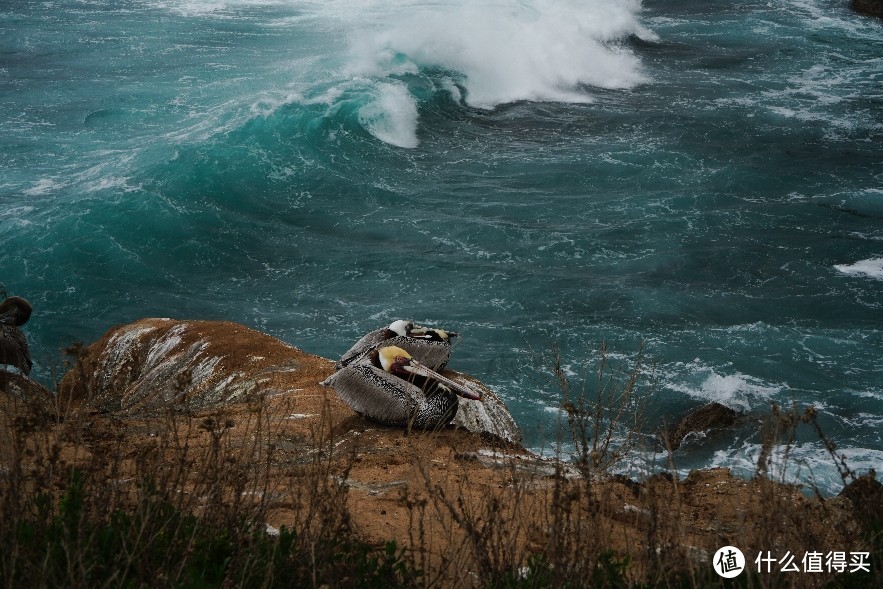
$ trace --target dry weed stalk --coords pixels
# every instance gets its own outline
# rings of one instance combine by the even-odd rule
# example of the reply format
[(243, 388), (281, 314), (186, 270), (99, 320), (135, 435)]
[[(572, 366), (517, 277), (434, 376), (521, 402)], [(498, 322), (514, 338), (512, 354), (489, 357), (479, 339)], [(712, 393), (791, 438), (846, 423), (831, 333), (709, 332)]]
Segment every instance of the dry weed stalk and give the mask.
[[(412, 522), (417, 521), (421, 532), (418, 538), (418, 553), (431, 548), (422, 531), (427, 526), (426, 517), (435, 517), (434, 521), (443, 531), (445, 539), (440, 545), (442, 553), (433, 560), (422, 557), (420, 563), (426, 585), (448, 586), (452, 579), (459, 579), (463, 586), (494, 587), (516, 574), (526, 560), (531, 511), (535, 506), (531, 477), (520, 476), (514, 458), (510, 458), (507, 464), (492, 481), (474, 481), (465, 469), (452, 487), (433, 480), (431, 465), (417, 456), (415, 464), (420, 481), (419, 489), (408, 489), (402, 494)], [(474, 460), (470, 456), (460, 460)]]
[(590, 393), (589, 379), (583, 379), (578, 388), (578, 393), (574, 397), (570, 380), (561, 363), (560, 351), (557, 346), (553, 346), (554, 372), (560, 388), (563, 408), (567, 415), (567, 423), (575, 450), (575, 463), (587, 478), (595, 478), (599, 475), (607, 474), (631, 452), (640, 438), (645, 412), (650, 396), (639, 397), (636, 392), (636, 386), (642, 372), (643, 356), (643, 343), (625, 382), (621, 384), (608, 374), (610, 368), (606, 343), (600, 345), (596, 384)]

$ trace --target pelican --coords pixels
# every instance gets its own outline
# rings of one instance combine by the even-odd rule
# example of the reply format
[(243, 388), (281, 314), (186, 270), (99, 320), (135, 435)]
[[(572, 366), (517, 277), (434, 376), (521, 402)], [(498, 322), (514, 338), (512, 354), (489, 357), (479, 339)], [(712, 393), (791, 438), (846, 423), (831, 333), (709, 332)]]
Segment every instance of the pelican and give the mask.
[(442, 370), (448, 362), (451, 351), (451, 338), (457, 337), (458, 333), (435, 328), (416, 325), (412, 321), (396, 320), (387, 327), (378, 329), (368, 333), (356, 342), (341, 358), (337, 365), (339, 369), (358, 361), (368, 355), (371, 351), (383, 346), (396, 346), (404, 349), (413, 357), (426, 366), (434, 370)]
[(26, 338), (19, 327), (27, 322), (32, 312), (32, 307), (25, 299), (13, 296), (7, 298), (0, 303), (0, 364), (12, 365), (18, 368), (26, 375), (30, 373), (32, 364)]
[(377, 422), (389, 425), (422, 429), (436, 429), (446, 426), (454, 417), (458, 407), (458, 395), (468, 399), (481, 400), (481, 394), (453, 381), (415, 360), (409, 352), (399, 346), (382, 346), (363, 356), (361, 360), (348, 364), (322, 383), (333, 387), (341, 398), (357, 413)]

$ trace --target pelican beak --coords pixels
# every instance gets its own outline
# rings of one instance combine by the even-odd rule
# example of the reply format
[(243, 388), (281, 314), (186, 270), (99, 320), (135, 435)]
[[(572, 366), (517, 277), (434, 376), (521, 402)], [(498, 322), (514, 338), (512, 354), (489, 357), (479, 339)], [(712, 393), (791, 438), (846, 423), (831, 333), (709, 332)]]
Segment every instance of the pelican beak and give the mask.
[(451, 338), (459, 336), (458, 332), (447, 331), (439, 328), (426, 327), (422, 326), (414, 326), (408, 333), (410, 338), (431, 340), (437, 338), (443, 341), (449, 341)]
[(448, 386), (455, 393), (465, 398), (473, 400), (481, 400), (481, 394), (465, 386), (455, 382), (443, 376), (437, 372), (421, 364), (415, 360), (411, 359), (407, 365), (401, 367), (412, 374), (418, 375), (435, 380)]

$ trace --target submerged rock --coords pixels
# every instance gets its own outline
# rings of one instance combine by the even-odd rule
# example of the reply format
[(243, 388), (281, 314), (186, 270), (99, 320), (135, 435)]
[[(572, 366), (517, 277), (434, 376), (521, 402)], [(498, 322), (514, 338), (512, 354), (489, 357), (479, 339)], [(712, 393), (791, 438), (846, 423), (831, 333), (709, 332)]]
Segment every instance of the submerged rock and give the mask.
[(740, 413), (719, 403), (714, 402), (698, 407), (685, 415), (668, 434), (668, 443), (671, 451), (676, 450), (688, 435), (708, 432), (709, 431), (735, 425), (740, 417)]

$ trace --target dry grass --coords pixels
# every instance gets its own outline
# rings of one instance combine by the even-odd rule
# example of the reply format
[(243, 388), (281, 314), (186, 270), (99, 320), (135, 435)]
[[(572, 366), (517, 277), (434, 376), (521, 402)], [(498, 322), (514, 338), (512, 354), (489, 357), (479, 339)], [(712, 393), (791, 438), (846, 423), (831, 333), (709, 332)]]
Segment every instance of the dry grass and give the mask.
[[(264, 399), (252, 399), (233, 414), (224, 410), (196, 413), (180, 407), (158, 415), (127, 417), (91, 414), (88, 410), (63, 414), (47, 400), (24, 401), (3, 394), (0, 424), (2, 431), (2, 475), (0, 479), (0, 533), (4, 548), (0, 556), (0, 581), (3, 587), (181, 587), (396, 586), (407, 577), (398, 549), (366, 544), (354, 534), (346, 505), (347, 490), (338, 477), (347, 468), (333, 455), (330, 429), (323, 423), (295, 462), (278, 450), (280, 419), (267, 413)], [(283, 509), (290, 515), (290, 528), (269, 532), (265, 523), (272, 511)]]

